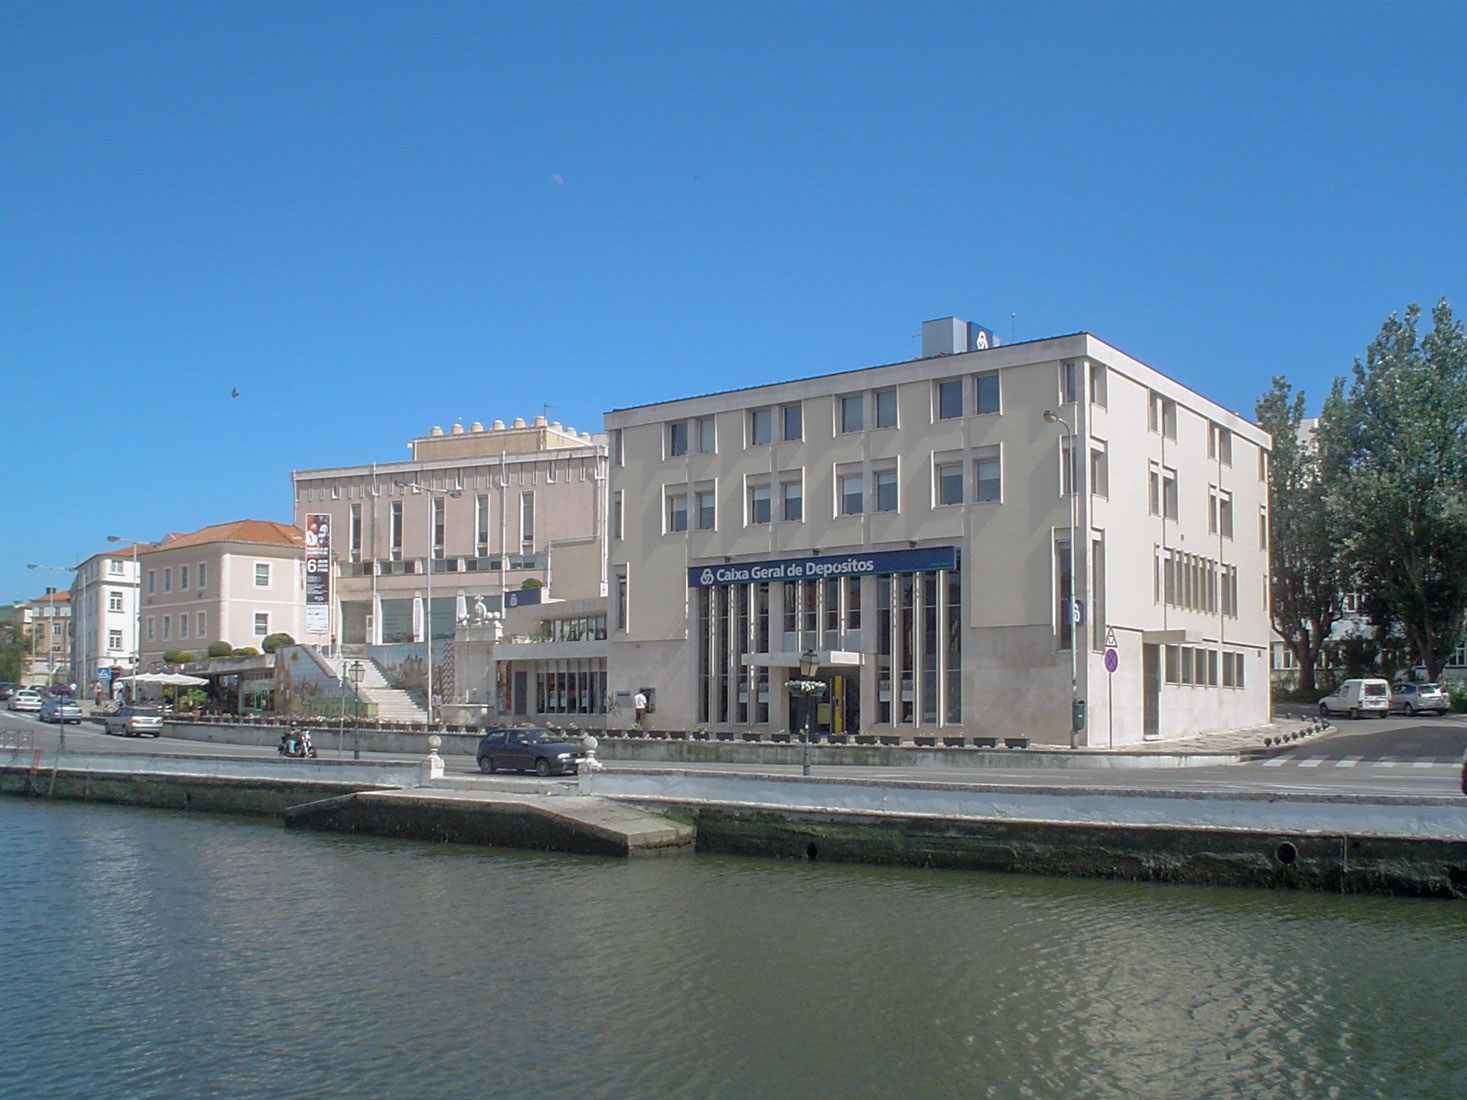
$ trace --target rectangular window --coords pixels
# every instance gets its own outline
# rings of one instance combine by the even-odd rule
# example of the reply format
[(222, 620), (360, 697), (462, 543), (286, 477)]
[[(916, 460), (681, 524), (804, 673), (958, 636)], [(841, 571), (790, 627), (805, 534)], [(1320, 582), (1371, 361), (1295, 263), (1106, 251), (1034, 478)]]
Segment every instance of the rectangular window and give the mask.
[(802, 482), (799, 478), (782, 481), (782, 519), (786, 521), (799, 521), (803, 520), (802, 497)]
[(846, 433), (862, 431), (864, 426), (864, 400), (862, 395), (848, 395), (839, 398), (839, 430)]
[(962, 462), (946, 462), (937, 464), (935, 468), (935, 477), (937, 490), (935, 502), (939, 505), (952, 505), (964, 503), (963, 466)]
[(357, 562), (361, 560), (362, 554), (362, 505), (358, 503), (349, 504), (348, 525), (348, 557), (350, 561)]
[(618, 540), (623, 538), (623, 490), (616, 490), (613, 495), (611, 503), (610, 530), (611, 537)]
[(163, 584), (163, 593), (171, 592), (172, 588), (172, 567), (165, 567), (162, 572)]
[(878, 512), (894, 512), (898, 510), (898, 487), (897, 472), (894, 468), (874, 471), (874, 510)]
[(1233, 504), (1231, 492), (1220, 491), (1218, 499), (1218, 523), (1220, 535), (1226, 539), (1232, 539), (1234, 534), (1233, 515)]
[(151, 595), (155, 593), (155, 570), (149, 569), (147, 572), (146, 589), (148, 594)]
[(1108, 453), (1106, 444), (1102, 441), (1091, 440), (1090, 469), (1090, 487), (1092, 494), (1103, 497), (1108, 497)]
[(203, 562), (198, 562), (196, 570), (196, 582), (198, 590), (202, 591), (207, 585), (207, 563)]
[(863, 487), (863, 477), (858, 471), (838, 474), (837, 481), (839, 495), (840, 515), (860, 515), (864, 510)]
[(188, 615), (185, 613), (178, 615), (178, 639), (183, 640), (188, 639), (189, 624)]
[(988, 414), (1000, 412), (1000, 389), (999, 372), (993, 371), (975, 375), (975, 414)]
[(675, 421), (667, 423), (667, 454), (669, 458), (688, 454), (688, 425), (686, 421)]
[(716, 448), (715, 421), (714, 416), (705, 416), (697, 419), (695, 423), (697, 432), (697, 448), (700, 453), (714, 453)]
[(713, 489), (698, 489), (695, 495), (697, 514), (697, 524), (699, 530), (714, 530), (716, 521), (715, 502), (715, 495)]
[(205, 638), (207, 635), (207, 611), (200, 610), (196, 614), (196, 628), (195, 633), (198, 638)]
[(688, 529), (688, 513), (686, 492), (669, 492), (666, 497), (666, 522), (665, 531), (669, 533), (683, 532)]
[(894, 388), (876, 391), (874, 395), (874, 419), (876, 428), (896, 428), (898, 424), (897, 392)]
[(1066, 435), (1061, 438), (1060, 445), (1060, 495), (1067, 496), (1073, 494), (1076, 490), (1076, 459), (1072, 436)]
[(170, 615), (161, 615), (162, 637), (163, 641), (171, 640), (172, 619)]
[(617, 567), (614, 579), (614, 627), (619, 632), (626, 632), (628, 628), (628, 579), (626, 566)]
[(748, 427), (750, 445), (762, 445), (771, 443), (772, 433), (772, 411), (768, 408), (749, 410)]
[(1074, 362), (1067, 362), (1060, 365), (1059, 390), (1059, 401), (1063, 404), (1071, 403), (1076, 400), (1077, 384), (1077, 373), (1078, 365)]
[(123, 595), (121, 591), (117, 590), (109, 590), (108, 595), (108, 610), (111, 612), (121, 612), (123, 609)]
[(793, 404), (782, 407), (782, 440), (787, 441), (798, 441), (803, 439), (803, 421), (801, 404)]
[(961, 379), (949, 379), (937, 383), (937, 395), (938, 419), (948, 419), (959, 418), (963, 416), (963, 384)]
[(122, 639), (122, 630), (109, 630), (108, 635), (108, 650), (120, 650), (123, 644)]
[(403, 501), (395, 500), (390, 503), (389, 530), (389, 553), (391, 561), (401, 561), (403, 556)]
[(478, 557), (488, 556), (489, 550), (490, 506), (488, 494), (478, 494), (475, 499), (475, 552)]
[(1268, 518), (1266, 507), (1260, 507), (1258, 522), (1258, 545), (1260, 550), (1267, 550), (1269, 545)]
[(771, 522), (771, 490), (769, 484), (751, 484), (748, 491), (748, 524), (766, 524)]
[(263, 562), (256, 562), (254, 568), (254, 587), (270, 587), (270, 564)]
[(533, 491), (526, 491), (521, 493), (521, 530), (520, 537), (522, 554), (529, 554), (533, 552), (535, 537), (535, 499)]
[(185, 564), (179, 566), (179, 590), (186, 590), (189, 586), (189, 566)]
[(150, 642), (155, 641), (155, 618), (151, 616), (146, 617), (145, 630), (146, 640)]
[(1164, 518), (1171, 520), (1177, 520), (1179, 516), (1178, 493), (1176, 471), (1163, 467), (1161, 480), (1163, 513)]
[(446, 519), (445, 512), (446, 501), (442, 497), (434, 496), (431, 500), (431, 519), (432, 539), (431, 556), (435, 559), (441, 559), (444, 554), (445, 532)]
[(269, 617), (268, 613), (262, 612), (255, 612), (253, 618), (253, 632), (256, 637), (266, 637), (269, 633)]
[(122, 575), (124, 572), (124, 564), (121, 560), (115, 559), (108, 559), (108, 571), (109, 575)]
[(999, 447), (980, 448), (974, 462), (975, 502), (997, 502), (1001, 500), (1001, 464)]
[(1091, 404), (1104, 408), (1107, 404), (1107, 368), (1101, 363), (1090, 363), (1090, 389), (1089, 396)]
[(1057, 648), (1061, 650), (1069, 650), (1073, 642), (1073, 632), (1071, 607), (1072, 593), (1072, 563), (1069, 539), (1056, 533), (1053, 545), (1054, 549), (1055, 591), (1057, 602), (1056, 612)]

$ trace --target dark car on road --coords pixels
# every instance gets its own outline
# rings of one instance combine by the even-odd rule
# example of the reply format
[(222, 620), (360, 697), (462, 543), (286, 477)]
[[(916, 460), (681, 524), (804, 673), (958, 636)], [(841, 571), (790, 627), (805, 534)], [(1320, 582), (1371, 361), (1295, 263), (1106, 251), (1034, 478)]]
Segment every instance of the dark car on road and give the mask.
[(516, 771), (534, 771), (540, 776), (574, 773), (583, 756), (580, 746), (561, 740), (558, 732), (539, 728), (513, 728), (488, 731), (481, 739), (476, 750), (477, 765), (482, 773), (491, 774), (499, 770)]

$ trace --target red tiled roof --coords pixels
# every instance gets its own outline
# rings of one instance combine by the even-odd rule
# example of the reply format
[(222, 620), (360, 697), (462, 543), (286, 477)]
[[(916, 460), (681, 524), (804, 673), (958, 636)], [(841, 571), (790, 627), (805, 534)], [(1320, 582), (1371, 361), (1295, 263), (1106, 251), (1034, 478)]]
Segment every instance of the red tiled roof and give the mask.
[(265, 520), (246, 519), (203, 527), (190, 533), (170, 533), (159, 543), (149, 547), (139, 546), (139, 554), (221, 542), (229, 542), (298, 547), (304, 547), (304, 533), (293, 525)]

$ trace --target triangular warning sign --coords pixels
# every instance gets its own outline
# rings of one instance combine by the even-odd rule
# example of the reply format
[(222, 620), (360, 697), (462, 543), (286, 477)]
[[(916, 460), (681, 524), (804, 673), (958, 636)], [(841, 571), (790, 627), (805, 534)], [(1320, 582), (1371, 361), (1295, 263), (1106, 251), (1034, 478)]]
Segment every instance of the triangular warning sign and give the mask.
[(1106, 633), (1105, 644), (1105, 648), (1116, 648), (1118, 644), (1115, 633), (1113, 628), (1108, 628)]

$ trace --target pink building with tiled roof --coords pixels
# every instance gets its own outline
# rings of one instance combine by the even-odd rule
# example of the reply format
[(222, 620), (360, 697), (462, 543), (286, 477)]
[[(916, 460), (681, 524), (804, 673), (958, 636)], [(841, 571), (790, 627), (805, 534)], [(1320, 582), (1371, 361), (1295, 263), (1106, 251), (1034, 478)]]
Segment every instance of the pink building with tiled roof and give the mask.
[(142, 578), (141, 659), (145, 669), (171, 649), (204, 654), (210, 642), (223, 640), (235, 647), (258, 646), (267, 635), (285, 632), (301, 643), (326, 643), (327, 636), (307, 635), (304, 628), (304, 534), (298, 527), (273, 521), (247, 519), (208, 526), (189, 533), (171, 533), (154, 546), (138, 548)]

